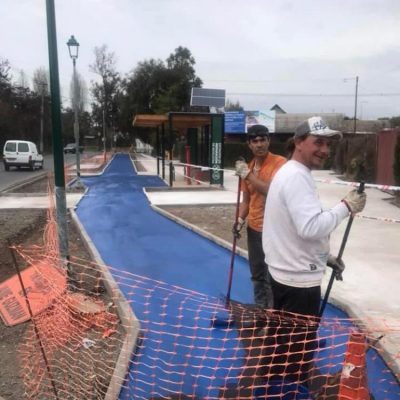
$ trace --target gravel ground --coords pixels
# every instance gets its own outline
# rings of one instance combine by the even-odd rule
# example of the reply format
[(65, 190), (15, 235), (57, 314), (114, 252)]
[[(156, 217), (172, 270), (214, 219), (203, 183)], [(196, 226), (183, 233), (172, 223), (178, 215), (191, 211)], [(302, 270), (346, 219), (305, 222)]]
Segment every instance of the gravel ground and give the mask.
[[(231, 231), (235, 218), (235, 205), (227, 205), (225, 206), (187, 206), (179, 207), (169, 206), (159, 207), (166, 211), (208, 232), (229, 242), (232, 242), (233, 236)], [(241, 232), (241, 237), (237, 242), (237, 246), (247, 251), (247, 233), (244, 227)]]
[[(8, 244), (26, 247), (34, 245), (41, 246), (43, 242), (44, 231), (47, 220), (47, 210), (39, 209), (0, 209), (0, 282), (5, 281), (16, 273), (11, 251)], [(9, 400), (21, 400), (27, 398), (25, 393), (21, 375), (21, 367), (19, 363), (18, 346), (23, 338), (26, 331), (31, 325), (30, 321), (11, 327), (6, 326), (0, 318), (0, 399)], [(100, 339), (97, 343), (96, 358), (99, 363), (112, 363), (118, 355), (122, 336), (121, 327), (117, 327), (118, 333), (107, 339), (107, 347), (103, 345)], [(80, 233), (68, 216), (69, 244), (70, 254), (90, 262), (91, 258), (82, 240)], [(47, 192), (47, 179), (17, 189), (19, 193), (40, 193)], [(94, 289), (91, 286), (96, 279), (88, 277), (85, 282), (80, 283), (85, 293), (93, 293)], [(17, 254), (17, 262), (21, 270), (28, 266)], [(86, 381), (89, 371), (85, 372), (83, 367), (80, 377), (80, 381)], [(105, 351), (114, 345), (113, 358)], [(98, 385), (108, 385), (107, 381), (98, 378)], [(111, 300), (103, 293), (101, 297), (106, 304)], [(77, 358), (75, 366), (81, 362), (81, 358)], [(39, 394), (37, 398), (44, 398)], [(79, 352), (74, 351), (79, 357)], [(100, 351), (104, 347), (105, 352)], [(114, 370), (111, 365), (110, 371)]]

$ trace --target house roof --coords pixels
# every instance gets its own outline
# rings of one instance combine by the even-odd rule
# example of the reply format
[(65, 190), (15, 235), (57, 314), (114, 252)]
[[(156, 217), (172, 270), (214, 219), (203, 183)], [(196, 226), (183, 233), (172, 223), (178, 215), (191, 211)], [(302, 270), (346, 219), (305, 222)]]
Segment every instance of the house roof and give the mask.
[(279, 113), (287, 113), (277, 104), (276, 104), (269, 110), (274, 111), (275, 111)]

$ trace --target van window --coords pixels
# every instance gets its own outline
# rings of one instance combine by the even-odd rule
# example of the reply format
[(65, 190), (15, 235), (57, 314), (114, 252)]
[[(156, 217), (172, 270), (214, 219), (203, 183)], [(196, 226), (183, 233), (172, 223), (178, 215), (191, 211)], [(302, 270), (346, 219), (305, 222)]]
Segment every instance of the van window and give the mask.
[(23, 143), (18, 143), (18, 152), (29, 152), (29, 147), (28, 143), (21, 142)]
[(9, 142), (6, 144), (5, 151), (10, 152), (16, 152), (16, 143), (14, 142)]

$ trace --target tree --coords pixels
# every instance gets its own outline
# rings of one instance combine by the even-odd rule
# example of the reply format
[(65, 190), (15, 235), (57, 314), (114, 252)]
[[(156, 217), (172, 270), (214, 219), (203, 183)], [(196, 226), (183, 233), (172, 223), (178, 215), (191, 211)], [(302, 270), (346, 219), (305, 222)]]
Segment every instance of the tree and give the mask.
[(19, 84), (12, 83), (10, 73), (10, 65), (7, 59), (0, 59), (0, 147), (2, 148), (4, 141), (11, 139), (24, 139), (39, 143), (40, 135), (40, 119), (41, 97), (38, 93), (31, 91), (28, 86), (28, 82), (25, 72), (21, 72)]
[(41, 119), (40, 124), (40, 131), (39, 148), (41, 152), (45, 151), (46, 149), (50, 149), (50, 145), (52, 137), (51, 133), (48, 122), (50, 113), (49, 106), (50, 102), (49, 87), (49, 73), (44, 67), (40, 67), (34, 71), (33, 78), (33, 91), (40, 95), (41, 99), (41, 106), (40, 115)]
[(18, 85), (19, 86), (25, 88), (29, 88), (29, 80), (27, 75), (23, 69), (19, 70)]
[(244, 111), (244, 108), (241, 106), (239, 101), (233, 102), (228, 99), (226, 100), (225, 111)]
[[(74, 131), (74, 110), (69, 107), (64, 110), (62, 114), (63, 134), (63, 140), (64, 144), (71, 143), (75, 142)], [(78, 113), (78, 117), (80, 136), (81, 140), (80, 144), (83, 145), (85, 144), (84, 140), (85, 136), (92, 134), (92, 122), (90, 114), (86, 111)]]
[[(119, 126), (121, 131), (133, 133), (132, 122), (132, 118), (136, 115), (141, 113), (152, 114), (162, 114), (171, 111), (184, 111), (189, 109), (190, 105), (190, 95), (192, 87), (201, 87), (202, 83), (201, 79), (197, 77), (194, 69), (195, 61), (190, 51), (186, 48), (182, 47), (178, 47), (174, 52), (169, 55), (165, 62), (159, 59), (151, 59), (139, 62), (137, 66), (121, 83), (121, 92), (119, 106)], [(142, 130), (138, 130), (135, 135), (140, 137), (146, 142), (148, 142), (149, 133)]]
[(33, 74), (33, 91), (41, 95), (48, 96), (49, 94), (49, 74), (48, 72), (45, 68), (41, 67), (37, 69), (36, 69)]
[(190, 95), (192, 87), (201, 87), (203, 82), (198, 76), (197, 78), (194, 67), (195, 60), (189, 49), (179, 46), (167, 59), (167, 72), (169, 76), (169, 86), (167, 92), (158, 98), (159, 104), (159, 108), (170, 108), (165, 111), (185, 111), (189, 109), (190, 105)]
[(9, 74), (10, 70), (10, 65), (8, 60), (6, 59), (0, 59), (0, 100), (7, 101), (9, 100), (11, 93), (11, 78)]
[[(88, 95), (88, 91), (86, 83), (82, 75), (77, 72), (76, 74), (77, 84), (77, 96), (78, 112), (81, 113), (85, 111), (87, 104)], [(70, 100), (72, 105), (74, 105), (75, 100), (74, 95), (74, 78), (72, 77), (70, 84)]]
[(392, 128), (400, 127), (400, 116), (395, 116), (390, 119), (390, 124)]
[(91, 71), (98, 75), (100, 79), (100, 82), (92, 82), (91, 92), (94, 100), (92, 103), (92, 116), (94, 124), (98, 126), (103, 126), (103, 111), (104, 113), (105, 127), (107, 132), (109, 127), (117, 128), (116, 124), (119, 118), (119, 101), (121, 89), (121, 80), (120, 75), (116, 70), (116, 60), (114, 52), (108, 52), (106, 44), (99, 47), (95, 47), (94, 51), (95, 57), (94, 63), (90, 65)]
[(133, 73), (124, 83), (125, 92), (131, 108), (131, 116), (140, 113), (154, 113), (154, 105), (157, 101), (157, 99), (168, 87), (168, 79), (164, 63), (160, 60), (151, 59), (141, 62), (139, 62)]

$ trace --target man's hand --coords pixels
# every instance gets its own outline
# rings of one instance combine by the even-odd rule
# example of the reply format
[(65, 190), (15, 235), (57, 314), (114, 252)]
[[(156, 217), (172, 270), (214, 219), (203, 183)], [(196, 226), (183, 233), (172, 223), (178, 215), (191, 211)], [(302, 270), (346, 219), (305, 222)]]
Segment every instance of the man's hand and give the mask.
[(330, 254), (327, 261), (327, 265), (332, 268), (335, 274), (336, 281), (337, 280), (338, 280), (342, 281), (343, 279), (342, 274), (345, 268), (345, 266), (344, 262), (340, 259), (338, 260), (335, 256), (331, 255)]
[(240, 217), (239, 217), (237, 222), (235, 222), (232, 228), (232, 232), (234, 236), (236, 239), (240, 239), (241, 237), (241, 236), (240, 232), (244, 225), (245, 221), (245, 220)]
[(356, 189), (348, 193), (344, 199), (342, 200), (346, 205), (350, 212), (350, 213), (355, 214), (360, 212), (364, 209), (366, 202), (366, 196), (365, 192), (359, 193), (358, 193)]
[(249, 175), (250, 171), (248, 167), (247, 163), (241, 160), (237, 160), (235, 164), (235, 170), (236, 170), (235, 174), (238, 176), (240, 176), (240, 178), (244, 180)]

